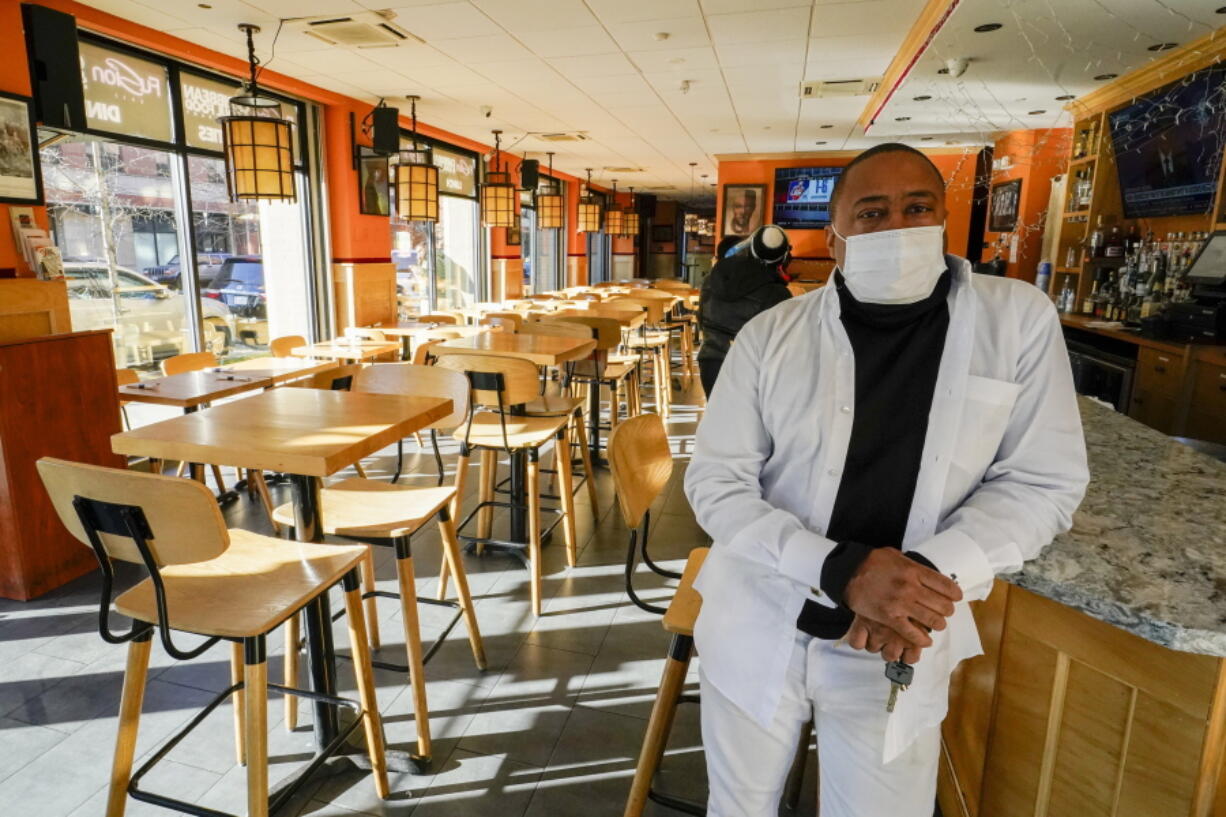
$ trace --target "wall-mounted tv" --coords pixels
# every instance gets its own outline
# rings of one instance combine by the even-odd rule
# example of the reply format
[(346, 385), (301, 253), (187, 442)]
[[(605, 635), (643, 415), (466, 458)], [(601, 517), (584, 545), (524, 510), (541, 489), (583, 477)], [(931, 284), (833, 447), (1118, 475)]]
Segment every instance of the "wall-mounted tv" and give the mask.
[(1222, 132), (1226, 119), (1226, 66), (1215, 66), (1194, 73), (1142, 97), (1132, 104), (1108, 116), (1116, 160), (1125, 217), (1130, 219), (1207, 213), (1212, 206), (1222, 151)]
[(773, 212), (773, 223), (786, 229), (821, 229), (830, 223), (829, 203), (835, 182), (842, 171), (842, 167), (810, 167), (806, 168), (778, 168), (775, 173)]

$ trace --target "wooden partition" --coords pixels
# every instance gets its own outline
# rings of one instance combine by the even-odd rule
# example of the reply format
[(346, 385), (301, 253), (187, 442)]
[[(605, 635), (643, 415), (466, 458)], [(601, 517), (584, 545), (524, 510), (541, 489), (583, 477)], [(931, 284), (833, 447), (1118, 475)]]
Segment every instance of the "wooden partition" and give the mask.
[(72, 331), (65, 280), (47, 281), (31, 279), (0, 279), (0, 342), (13, 341)]
[(945, 817), (1211, 817), (1226, 803), (1226, 788), (1221, 787), (1226, 734), (1226, 662), (1220, 658), (1170, 650), (1020, 588), (999, 581), (991, 597), (975, 610), (986, 654), (963, 664), (956, 672), (951, 687), (950, 715), (944, 725), (939, 797)]
[(96, 567), (94, 553), (70, 536), (58, 519), (36, 471), (35, 461), (44, 456), (122, 468), (124, 460), (111, 452), (110, 436), (121, 431), (114, 358), (109, 330), (52, 335), (0, 344), (0, 596), (25, 601), (47, 592)]
[(334, 264), (334, 299), (336, 314), (336, 330), (339, 335), (348, 327), (370, 326), (377, 324), (395, 324), (398, 320), (398, 309), (395, 265), (389, 262)]

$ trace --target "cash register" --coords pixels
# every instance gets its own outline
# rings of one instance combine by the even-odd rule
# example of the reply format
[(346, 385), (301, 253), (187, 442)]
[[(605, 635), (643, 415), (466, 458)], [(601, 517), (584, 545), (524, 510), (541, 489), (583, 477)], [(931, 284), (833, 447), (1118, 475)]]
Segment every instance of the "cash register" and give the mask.
[(1191, 286), (1192, 301), (1168, 304), (1166, 312), (1167, 332), (1172, 339), (1182, 342), (1199, 343), (1226, 343), (1226, 231), (1217, 231), (1205, 243), (1187, 271), (1186, 279)]

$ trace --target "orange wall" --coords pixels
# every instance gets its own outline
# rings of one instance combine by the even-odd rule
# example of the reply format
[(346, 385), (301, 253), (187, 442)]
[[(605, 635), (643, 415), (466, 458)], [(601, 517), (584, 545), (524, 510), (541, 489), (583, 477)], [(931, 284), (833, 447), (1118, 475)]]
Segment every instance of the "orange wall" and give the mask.
[(1001, 234), (985, 228), (984, 242), (988, 244), (983, 260), (990, 261), (994, 256), (995, 244), (1003, 235), (1005, 243), (1000, 256), (1008, 262), (1009, 246), (1013, 236), (1017, 237), (1017, 262), (1007, 263), (1007, 275), (1033, 282), (1040, 257), (1045, 218), (1049, 200), (1052, 176), (1065, 172), (1072, 131), (1068, 129), (1041, 129), (1009, 132), (995, 143), (994, 160), (1010, 157), (1010, 168), (992, 173), (992, 185), (1017, 179), (1022, 179), (1017, 226), (1011, 233)]
[[(971, 149), (965, 152), (925, 151), (945, 177), (947, 185), (947, 205), (949, 212), (946, 229), (950, 252), (964, 254), (967, 243), (977, 150)], [(840, 156), (775, 159), (721, 161), (718, 169), (717, 220), (718, 240), (722, 236), (724, 184), (765, 184), (767, 189), (766, 202), (773, 203), (775, 170), (779, 168), (810, 167), (829, 167), (846, 165), (853, 156)], [(823, 230), (787, 230), (793, 249), (793, 257), (802, 260), (831, 260)], [(769, 223), (770, 214), (767, 210), (766, 217)]]

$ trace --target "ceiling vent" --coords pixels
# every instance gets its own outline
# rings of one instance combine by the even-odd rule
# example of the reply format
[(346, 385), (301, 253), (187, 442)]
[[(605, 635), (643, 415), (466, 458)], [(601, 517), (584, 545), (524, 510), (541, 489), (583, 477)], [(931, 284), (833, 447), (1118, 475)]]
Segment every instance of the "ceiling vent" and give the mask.
[(639, 173), (643, 172), (643, 168), (639, 167), (627, 167), (621, 166), (617, 167), (611, 166), (607, 166), (602, 169), (607, 173)]
[(590, 138), (586, 132), (575, 131), (577, 132), (559, 132), (543, 133), (537, 134), (537, 138), (544, 141), (553, 142), (571, 142), (588, 141)]
[(879, 87), (881, 79), (855, 79), (851, 80), (819, 81), (803, 82), (800, 86), (800, 98), (805, 99), (832, 98), (841, 98), (870, 95)]
[(419, 38), (391, 22), (393, 15), (389, 12), (366, 11), (342, 16), (325, 16), (305, 18), (294, 21), (294, 25), (304, 33), (329, 44), (355, 48), (371, 48), (394, 47), (406, 42), (425, 42)]

